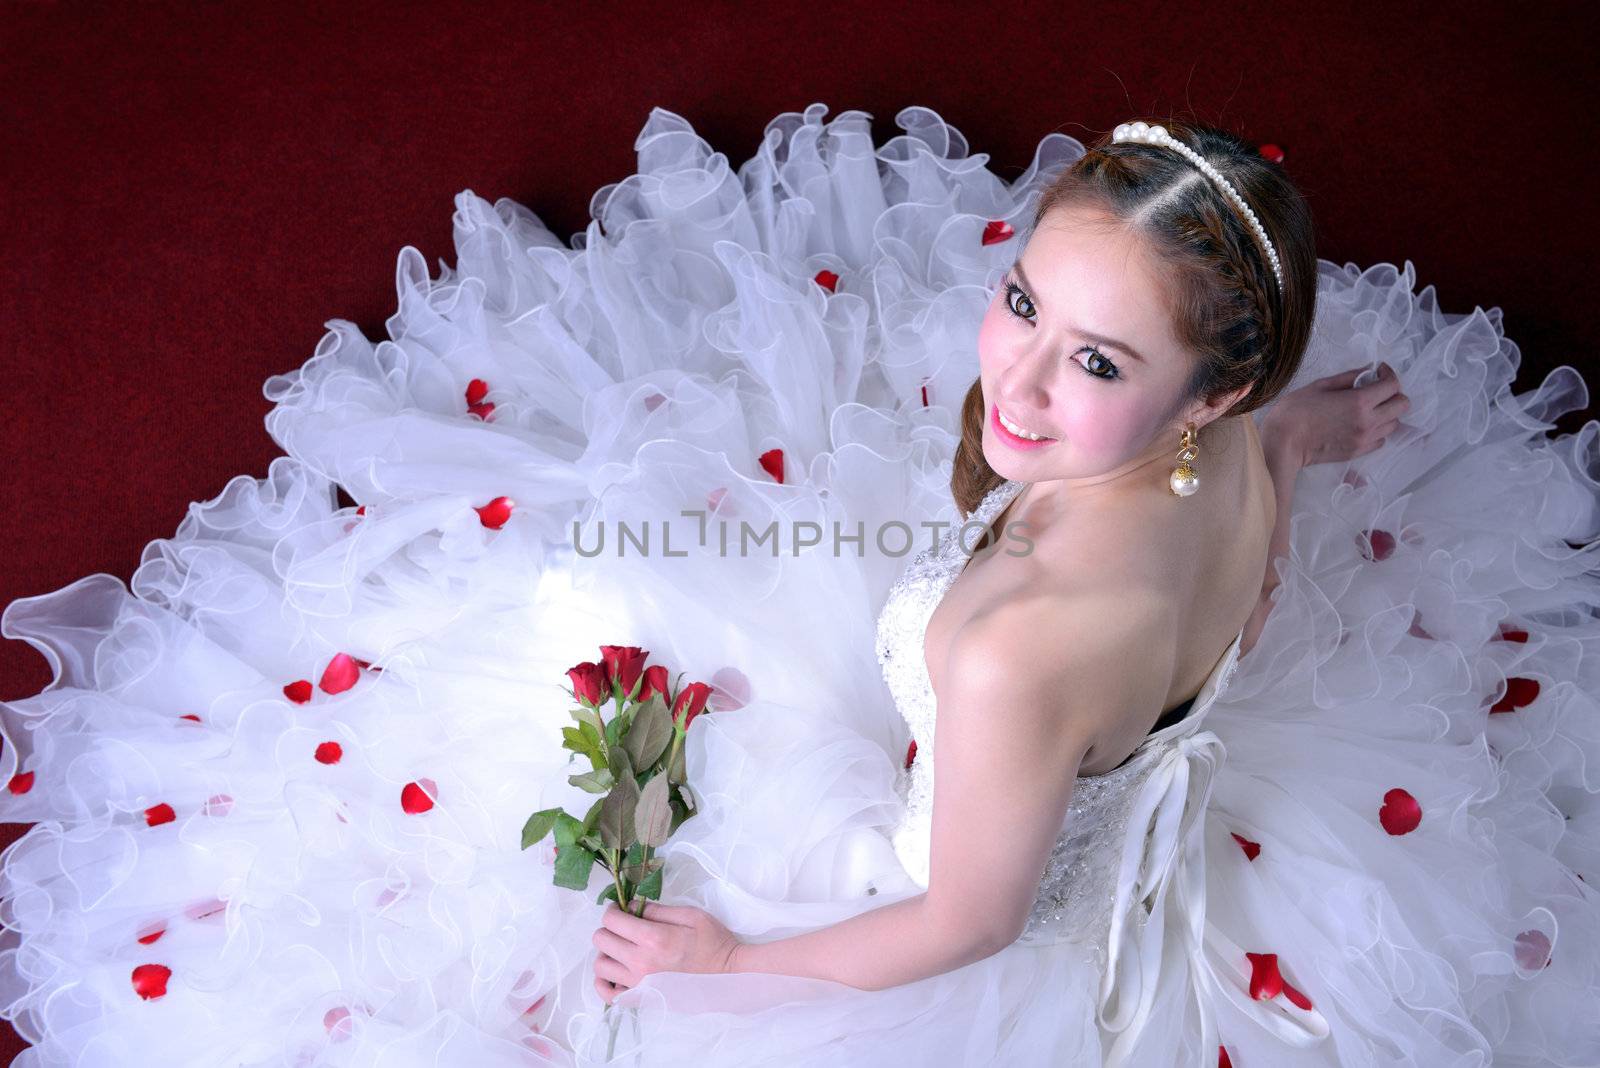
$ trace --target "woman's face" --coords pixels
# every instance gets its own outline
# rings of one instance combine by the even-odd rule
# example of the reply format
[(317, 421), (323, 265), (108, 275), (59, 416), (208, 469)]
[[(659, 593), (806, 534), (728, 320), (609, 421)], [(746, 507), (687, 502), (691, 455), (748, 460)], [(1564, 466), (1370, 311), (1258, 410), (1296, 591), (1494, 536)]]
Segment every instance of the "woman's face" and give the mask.
[[(1141, 240), (1094, 209), (1063, 206), (1048, 212), (1002, 280), (980, 327), (978, 343), (984, 411), (983, 455), (1000, 476), (1030, 483), (1062, 479), (1091, 485), (1112, 481), (1149, 462), (1175, 459), (1185, 416), (1201, 426), (1208, 419), (1202, 409), (1174, 411), (1193, 364), (1173, 336), (1155, 271)], [(1001, 423), (1001, 415), (1013, 425), (1050, 439), (1041, 443), (1020, 440)]]

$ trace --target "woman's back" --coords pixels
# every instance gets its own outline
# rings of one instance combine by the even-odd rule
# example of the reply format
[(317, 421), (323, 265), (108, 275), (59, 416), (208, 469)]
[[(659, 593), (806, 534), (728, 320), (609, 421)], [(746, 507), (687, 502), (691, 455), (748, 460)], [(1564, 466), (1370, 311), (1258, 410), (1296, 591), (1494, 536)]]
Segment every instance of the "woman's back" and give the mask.
[(1119, 766), (1154, 727), (1194, 695), (1252, 613), (1259, 599), (1275, 515), (1273, 488), (1254, 421), (1244, 416), (1218, 420), (1207, 427), (1194, 467), (1202, 480), (1199, 492), (1181, 499), (1164, 488), (1172, 464), (1138, 470), (1101, 493), (1079, 495), (1070, 501), (1038, 492), (1049, 484), (1030, 485), (1004, 509), (995, 524), (997, 544), (970, 532), (963, 544), (982, 545), (941, 600), (928, 624), (925, 653), (934, 690), (938, 692), (951, 642), (962, 626), (1007, 600), (1045, 590), (1060, 594), (1059, 630), (1063, 641), (1098, 621), (1079, 617), (1074, 606), (1102, 602), (1096, 595), (1111, 589), (1154, 596), (1169, 608), (1162, 628), (1129, 652), (1128, 665), (1163, 672), (1170, 681), (1160, 708), (1151, 707), (1143, 719), (1104, 725), (1103, 736), (1085, 755), (1080, 773), (1092, 776)]

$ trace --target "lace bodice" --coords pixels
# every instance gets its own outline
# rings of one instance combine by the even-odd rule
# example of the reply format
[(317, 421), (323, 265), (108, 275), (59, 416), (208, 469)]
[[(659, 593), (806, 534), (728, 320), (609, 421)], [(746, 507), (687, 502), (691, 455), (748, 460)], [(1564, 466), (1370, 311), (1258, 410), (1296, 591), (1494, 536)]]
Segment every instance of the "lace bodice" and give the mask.
[[(1171, 805), (1192, 809), (1203, 804), (1211, 776), (1190, 777), (1189, 765), (1197, 761), (1209, 771), (1220, 754), (1220, 740), (1198, 727), (1210, 702), (1224, 687), (1235, 669), (1242, 630), (1210, 674), (1186, 717), (1147, 736), (1129, 760), (1109, 773), (1078, 777), (1057, 843), (1051, 853), (1021, 940), (1032, 943), (1085, 937), (1102, 943), (1116, 912), (1128, 912), (1128, 902), (1141, 900), (1124, 884), (1119, 907), (1118, 885), (1165, 876), (1142, 861), (1149, 839), (1144, 830), (1128, 828), (1131, 813), (1138, 810), (1142, 824), (1151, 824), (1165, 797)], [(913, 557), (890, 590), (877, 622), (876, 651), (888, 688), (918, 747), (912, 764), (898, 773), (897, 788), (906, 802), (901, 820), (892, 833), (893, 846), (906, 869), (921, 886), (928, 885), (933, 794), (936, 701), (926, 667), (924, 641), (929, 618), (969, 557), (962, 543), (979, 541), (978, 527), (970, 526), (963, 540), (961, 523), (948, 528), (938, 543)], [(989, 525), (1026, 484), (1009, 479), (992, 489), (965, 520)]]

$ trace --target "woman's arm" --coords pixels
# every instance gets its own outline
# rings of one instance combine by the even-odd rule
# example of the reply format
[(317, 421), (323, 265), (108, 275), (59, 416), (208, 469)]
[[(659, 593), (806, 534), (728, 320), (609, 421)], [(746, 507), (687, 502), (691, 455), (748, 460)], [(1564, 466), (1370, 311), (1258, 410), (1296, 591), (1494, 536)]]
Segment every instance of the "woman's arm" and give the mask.
[[(1163, 670), (1127, 672), (1128, 649), (1144, 649), (1169, 623), (1163, 602), (1118, 589), (1114, 596), (1080, 598), (1081, 627), (1071, 625), (1057, 597), (1016, 598), (963, 625), (952, 639), (938, 696), (938, 745), (931, 754), (935, 770), (927, 892), (805, 935), (735, 948), (729, 970), (825, 977), (866, 989), (883, 989), (953, 970), (1004, 950), (1023, 932), (1050, 853), (1058, 839), (1081, 761), (1104, 725), (1159, 705), (1167, 675)], [(1082, 636), (1063, 648), (1062, 631)]]
[(1274, 605), (1272, 594), (1280, 582), (1275, 564), (1278, 559), (1288, 555), (1294, 489), (1298, 474), (1304, 463), (1302, 450), (1284, 431), (1269, 420), (1261, 428), (1262, 445), (1273, 486), (1276, 510), (1274, 526), (1269, 545), (1267, 565), (1256, 607), (1245, 627), (1240, 647), (1241, 657), (1254, 646)]
[(1359, 366), (1315, 381), (1281, 397), (1258, 425), (1262, 446), (1274, 487), (1276, 515), (1259, 602), (1246, 626), (1241, 645), (1241, 655), (1253, 647), (1273, 606), (1271, 596), (1279, 584), (1275, 561), (1288, 554), (1295, 482), (1301, 468), (1315, 464), (1351, 460), (1379, 448), (1400, 426), (1400, 418), (1411, 406), (1392, 367), (1380, 360), (1369, 383), (1356, 385), (1368, 368)]
[(858, 915), (817, 930), (768, 942), (743, 942), (734, 948), (728, 971), (773, 973), (831, 980), (865, 990), (882, 989), (950, 971), (986, 957), (1004, 947), (976, 925), (952, 931), (940, 927), (928, 911), (926, 892)]
[(1274, 526), (1269, 545), (1268, 560), (1261, 591), (1261, 599), (1265, 603), (1279, 583), (1275, 562), (1279, 557), (1288, 556), (1293, 497), (1298, 474), (1304, 464), (1304, 449), (1291, 430), (1269, 419), (1262, 428), (1261, 440), (1267, 466), (1273, 485), (1276, 510)]

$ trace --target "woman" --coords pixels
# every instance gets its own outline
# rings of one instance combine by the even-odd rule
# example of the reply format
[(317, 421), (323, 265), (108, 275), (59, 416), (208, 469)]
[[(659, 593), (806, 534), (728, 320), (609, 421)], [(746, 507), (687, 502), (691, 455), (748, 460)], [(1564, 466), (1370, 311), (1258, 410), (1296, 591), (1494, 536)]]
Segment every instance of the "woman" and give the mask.
[[(1360, 1064), (1581, 1063), (1593, 1050), (1597, 897), (1578, 876), (1597, 840), (1582, 758), (1597, 751), (1583, 648), (1599, 639), (1590, 561), (1564, 541), (1594, 537), (1593, 435), (1547, 439), (1544, 421), (1584, 402), (1575, 374), (1513, 397), (1514, 356), (1492, 317), (1443, 315), (1392, 268), (1357, 274), (1315, 260), (1305, 208), (1284, 175), (1222, 130), (1172, 124), (1168, 141), (1046, 137), (1025, 174), (1006, 185), (931, 111), (902, 111), (903, 136), (873, 147), (863, 113), (781, 115), (737, 176), (676, 115), (656, 109), (639, 140), (641, 173), (597, 196), (597, 226), (568, 250), (519, 204), (457, 197), (457, 265), (431, 280), (414, 249), (402, 252), (392, 339), (375, 346), (339, 319), (306, 367), (268, 382), (269, 428), (288, 454), (261, 481), (241, 477), (148, 551), (129, 595), (105, 575), (9, 607), (3, 627), (51, 656), (58, 683), (5, 709), (8, 819), (40, 822), (4, 859), (6, 1013), (45, 1056), (185, 1062), (819, 1064)], [(685, 751), (698, 808), (665, 845), (665, 888), (640, 918), (551, 886), (549, 854), (512, 845), (530, 811), (588, 800), (566, 782), (564, 669), (621, 640), (713, 687)], [(994, 527), (993, 551), (972, 558), (957, 526), (912, 555), (884, 550), (886, 528), (928, 533), (963, 516)], [(692, 535), (707, 517), (778, 532), (778, 551), (732, 552)], [(588, 548), (641, 521), (657, 523), (677, 551), (639, 556)], [(799, 524), (844, 537), (816, 550)]]

